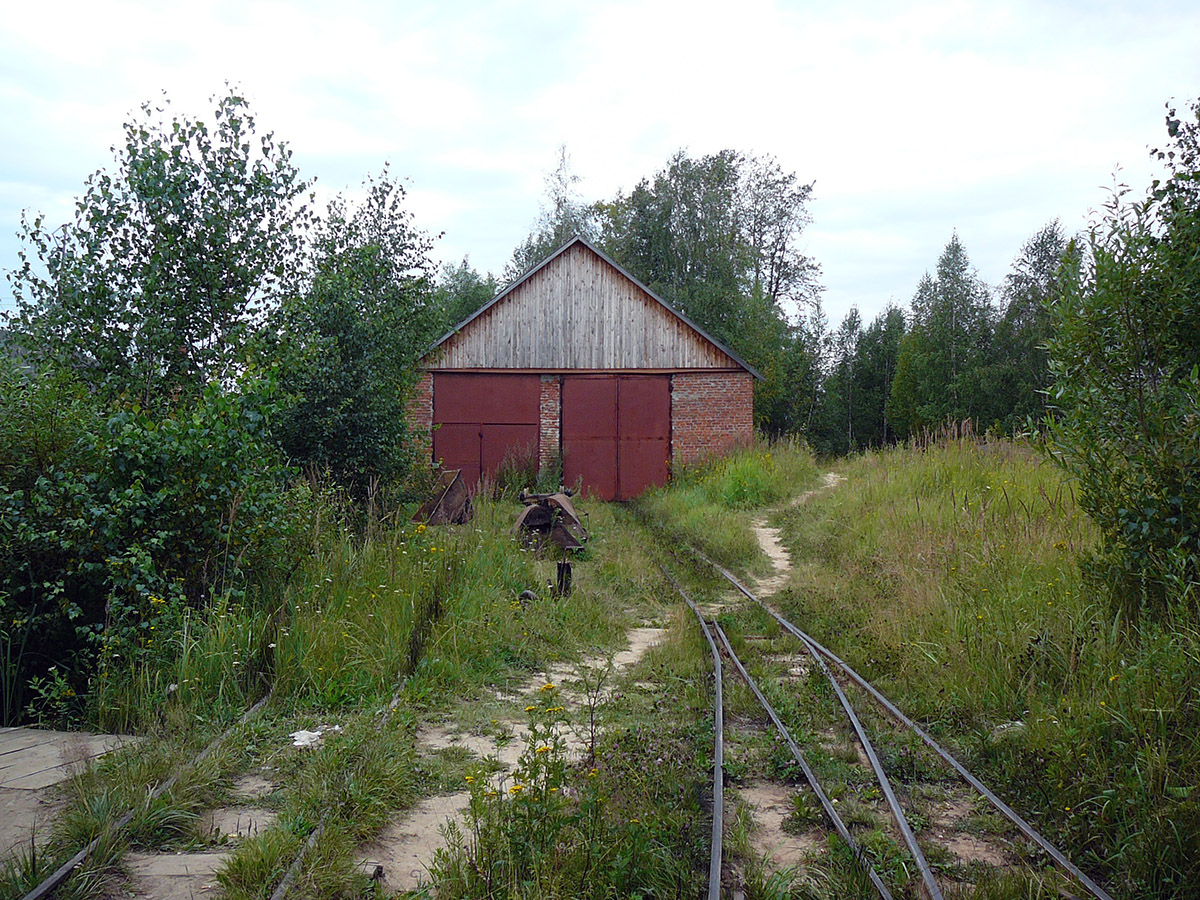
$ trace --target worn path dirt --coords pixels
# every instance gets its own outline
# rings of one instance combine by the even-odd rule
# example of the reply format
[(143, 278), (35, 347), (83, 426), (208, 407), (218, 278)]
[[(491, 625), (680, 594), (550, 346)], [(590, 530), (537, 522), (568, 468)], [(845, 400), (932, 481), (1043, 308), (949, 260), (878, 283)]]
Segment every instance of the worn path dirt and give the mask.
[[(756, 586), (758, 595), (765, 598), (770, 596), (786, 586), (790, 578), (792, 570), (792, 563), (790, 555), (782, 542), (780, 529), (768, 524), (768, 513), (754, 518), (751, 522), (751, 528), (760, 547), (770, 560), (773, 568), (772, 573), (758, 580)], [(833, 488), (843, 480), (843, 476), (832, 472), (824, 474), (821, 486), (798, 495), (787, 505), (794, 506), (804, 504), (817, 495)]]
[[(470, 792), (462, 791), (425, 799), (390, 822), (376, 839), (359, 850), (359, 867), (368, 874), (376, 874), (382, 866), (381, 884), (389, 892), (419, 889), (425, 882), (435, 853), (446, 846), (447, 824), (454, 822), (462, 838), (468, 830), (464, 814), (470, 802)], [(492, 758), (501, 764), (504, 771), (497, 778), (497, 784), (513, 769), (524, 750), (528, 729), (524, 722), (511, 719), (502, 719), (495, 722), (496, 733), (483, 734), (464, 732), (452, 725), (425, 726), (418, 734), (422, 752), (431, 753), (458, 746), (481, 759)], [(516, 692), (504, 692), (497, 697), (520, 705), (547, 683), (557, 684), (561, 701), (568, 705), (578, 704), (582, 699), (578, 685), (574, 684), (576, 666), (558, 665), (529, 680)], [(650, 648), (661, 640), (666, 632), (661, 628), (638, 627), (629, 630), (626, 635), (629, 646), (612, 657), (611, 664), (614, 675), (635, 665)], [(586, 747), (579, 735), (568, 733), (564, 735), (569, 753), (579, 753)], [(582, 665), (602, 670), (610, 661), (599, 657), (588, 657)], [(599, 699), (602, 703), (612, 685), (612, 677)], [(507, 736), (502, 742), (496, 732)]]
[[(740, 796), (752, 807), (755, 827), (751, 834), (751, 845), (771, 869), (777, 870), (802, 863), (809, 852), (824, 843), (824, 831), (794, 835), (783, 831), (782, 824), (791, 809), (793, 789), (771, 782), (757, 782), (740, 789)], [(944, 847), (962, 864), (976, 863), (999, 868), (1012, 864), (1014, 857), (1003, 841), (993, 836), (980, 834), (971, 829), (973, 793), (964, 789), (933, 805), (931, 838)], [(752, 520), (751, 527), (760, 547), (772, 562), (772, 572), (756, 581), (755, 592), (765, 600), (789, 583), (793, 567), (790, 554), (782, 542), (780, 529), (768, 524), (768, 515), (762, 515)], [(821, 486), (797, 496), (789, 505), (802, 505), (817, 495), (835, 488), (844, 476), (831, 472), (824, 475)], [(806, 653), (787, 658), (788, 677), (803, 677), (808, 670), (809, 658)], [(851, 744), (863, 766), (869, 765), (866, 756), (856, 741)], [(831, 732), (826, 743), (831, 747), (840, 742)]]

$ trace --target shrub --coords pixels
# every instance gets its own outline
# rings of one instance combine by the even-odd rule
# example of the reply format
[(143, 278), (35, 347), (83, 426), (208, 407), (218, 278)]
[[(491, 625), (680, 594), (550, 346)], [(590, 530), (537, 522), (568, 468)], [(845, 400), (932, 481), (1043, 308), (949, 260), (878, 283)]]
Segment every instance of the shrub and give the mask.
[(1081, 484), (1081, 504), (1100, 526), (1105, 541), (1096, 562), (1103, 581), (1113, 584), (1118, 607), (1128, 614), (1162, 614), (1167, 607), (1191, 604), (1200, 580), (1200, 346), (1200, 258), (1195, 251), (1200, 235), (1200, 206), (1196, 182), (1200, 174), (1200, 106), (1191, 125), (1167, 117), (1177, 149), (1170, 152), (1175, 175), (1142, 203), (1127, 204), (1121, 191), (1114, 196), (1104, 221), (1093, 229), (1087, 242), (1085, 271), (1051, 304), (1054, 332), (1049, 344), (1053, 382), (1049, 400), (1055, 415), (1048, 428), (1048, 452)]
[(180, 624), (184, 607), (203, 607), (213, 596), (245, 597), (255, 585), (276, 585), (288, 575), (299, 525), (308, 504), (305, 488), (289, 488), (289, 473), (265, 438), (269, 396), (248, 381), (238, 393), (211, 384), (198, 399), (159, 419), (126, 402), (103, 406), (63, 375), (28, 374), (9, 366), (0, 376), (0, 421), (4, 422), (0, 453), (0, 641), (8, 657), (3, 694), (3, 722), (17, 721), (24, 707), (25, 689), (31, 678), (45, 679), (54, 664), (67, 685), (55, 694), (85, 695), (97, 670), (113, 675), (131, 671), (167, 653), (167, 639)]

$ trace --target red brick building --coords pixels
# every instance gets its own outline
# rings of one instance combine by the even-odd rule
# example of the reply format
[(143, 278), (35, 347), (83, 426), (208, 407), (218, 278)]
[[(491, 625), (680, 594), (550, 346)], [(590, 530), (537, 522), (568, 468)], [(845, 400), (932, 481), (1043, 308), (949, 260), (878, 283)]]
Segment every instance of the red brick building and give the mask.
[(494, 471), (507, 453), (517, 450), (535, 453), (542, 467), (562, 461), (564, 484), (582, 483), (584, 490), (600, 499), (628, 499), (668, 479), (672, 465), (688, 464), (752, 439), (753, 368), (669, 306), (588, 242), (576, 237), (440, 340), (423, 358), (423, 374), (411, 408), (410, 426), (418, 433), (432, 433), (432, 456), (449, 468), (462, 468), (469, 484)]

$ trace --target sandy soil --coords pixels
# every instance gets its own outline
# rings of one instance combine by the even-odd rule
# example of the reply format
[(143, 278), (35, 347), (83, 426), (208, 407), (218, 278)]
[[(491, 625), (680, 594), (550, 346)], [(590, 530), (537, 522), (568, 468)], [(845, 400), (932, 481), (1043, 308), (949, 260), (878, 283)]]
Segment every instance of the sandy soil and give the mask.
[(428, 868), (436, 851), (447, 845), (442, 831), (448, 822), (453, 821), (463, 828), (462, 814), (467, 808), (471, 797), (467, 791), (423, 799), (402, 817), (392, 821), (372, 843), (359, 849), (360, 867), (370, 875), (381, 865), (383, 870), (382, 885), (388, 892), (414, 890), (421, 886), (428, 873)]
[[(368, 874), (374, 874), (382, 866), (382, 886), (389, 891), (415, 890), (422, 885), (435, 853), (446, 845), (445, 830), (450, 821), (465, 831), (464, 813), (469, 806), (470, 794), (464, 791), (425, 799), (390, 823), (373, 842), (359, 849), (359, 865)], [(496, 724), (512, 735), (507, 741), (498, 741), (496, 734), (474, 734), (463, 732), (450, 725), (423, 726), (417, 734), (423, 752), (434, 752), (453, 747), (463, 748), (481, 759), (493, 758), (506, 770), (494, 777), (499, 786), (524, 752), (529, 731), (525, 722), (502, 720)], [(498, 693), (498, 700), (515, 701), (535, 693), (547, 682), (558, 686), (563, 704), (577, 703), (582, 699), (575, 666), (560, 664), (526, 681), (516, 692)], [(628, 648), (612, 656), (613, 674), (634, 666), (666, 633), (661, 628), (639, 627), (627, 631)], [(587, 747), (581, 735), (568, 732), (563, 735), (569, 752), (582, 753)], [(583, 664), (598, 670), (608, 665), (608, 658), (590, 657)]]
[(166, 854), (131, 852), (124, 855), (123, 866), (129, 875), (119, 887), (109, 891), (107, 895), (112, 900), (191, 900), (201, 897), (218, 896), (221, 890), (214, 874), (228, 856), (228, 851)]
[(756, 854), (762, 857), (770, 868), (777, 869), (798, 865), (804, 862), (810, 850), (824, 845), (825, 833), (821, 828), (798, 835), (789, 834), (783, 830), (783, 823), (791, 812), (794, 790), (784, 785), (768, 782), (758, 782), (739, 788), (740, 797), (754, 808), (755, 827), (750, 836), (751, 845)]
[(931, 830), (936, 841), (947, 848), (963, 863), (977, 862), (996, 867), (1003, 867), (1012, 863), (1012, 856), (1001, 839), (969, 833), (963, 829), (974, 812), (974, 794), (965, 790), (961, 793), (955, 794), (934, 805), (931, 823)]
[[(790, 555), (782, 543), (780, 529), (770, 525), (766, 516), (761, 516), (752, 520), (751, 527), (759, 545), (772, 563), (772, 573), (758, 580), (756, 593), (765, 599), (786, 586), (790, 578), (792, 567)], [(834, 488), (844, 477), (830, 471), (823, 476), (821, 487), (800, 494), (789, 504), (793, 506), (804, 504), (817, 495)]]

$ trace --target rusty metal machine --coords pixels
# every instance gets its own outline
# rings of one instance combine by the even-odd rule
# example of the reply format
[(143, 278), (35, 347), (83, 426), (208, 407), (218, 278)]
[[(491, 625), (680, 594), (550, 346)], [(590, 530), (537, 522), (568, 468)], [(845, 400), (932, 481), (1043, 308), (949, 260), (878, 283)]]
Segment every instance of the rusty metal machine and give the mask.
[(555, 493), (545, 494), (521, 493), (518, 498), (525, 504), (525, 508), (518, 516), (513, 528), (514, 535), (542, 547), (552, 544), (558, 547), (562, 555), (557, 564), (557, 580), (554, 590), (555, 595), (564, 596), (570, 593), (572, 577), (572, 565), (567, 556), (568, 551), (581, 550), (589, 537), (575, 510), (571, 498), (571, 491), (564, 489)]

